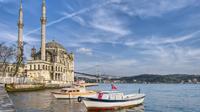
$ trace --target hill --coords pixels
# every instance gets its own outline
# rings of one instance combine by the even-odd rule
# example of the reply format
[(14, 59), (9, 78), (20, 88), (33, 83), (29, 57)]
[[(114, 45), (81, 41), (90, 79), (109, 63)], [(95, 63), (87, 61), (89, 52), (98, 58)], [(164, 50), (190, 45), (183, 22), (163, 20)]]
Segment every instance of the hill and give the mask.
[(134, 76), (124, 77), (113, 79), (111, 80), (115, 81), (117, 80), (124, 83), (199, 83), (200, 81), (200, 75), (195, 75), (179, 74), (163, 75), (146, 74), (141, 74), (143, 75)]

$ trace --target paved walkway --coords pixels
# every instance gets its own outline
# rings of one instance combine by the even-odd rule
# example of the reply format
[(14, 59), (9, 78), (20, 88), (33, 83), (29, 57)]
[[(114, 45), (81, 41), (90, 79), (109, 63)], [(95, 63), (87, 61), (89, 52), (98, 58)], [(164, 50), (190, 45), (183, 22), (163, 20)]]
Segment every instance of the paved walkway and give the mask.
[(15, 112), (14, 106), (13, 103), (8, 95), (8, 93), (6, 92), (3, 84), (0, 84), (0, 112)]

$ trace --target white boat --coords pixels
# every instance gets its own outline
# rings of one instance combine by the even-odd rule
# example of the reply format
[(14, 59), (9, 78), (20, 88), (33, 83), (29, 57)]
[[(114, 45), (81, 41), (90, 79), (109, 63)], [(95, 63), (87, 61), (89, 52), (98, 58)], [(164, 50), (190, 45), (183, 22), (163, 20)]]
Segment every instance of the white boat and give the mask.
[(88, 110), (92, 110), (101, 109), (105, 110), (109, 109), (116, 109), (128, 107), (131, 107), (143, 104), (145, 96), (145, 94), (139, 94), (141, 93), (135, 94), (124, 95), (122, 92), (116, 91), (103, 91), (99, 93), (94, 97), (80, 97), (79, 96), (78, 101), (83, 101), (84, 104)]
[(95, 91), (91, 91), (87, 90), (86, 89), (85, 87), (75, 86), (77, 87), (67, 88), (60, 89), (62, 90), (59, 92), (52, 92), (54, 97), (58, 99), (75, 99), (79, 97), (92, 97), (96, 96), (96, 92)]

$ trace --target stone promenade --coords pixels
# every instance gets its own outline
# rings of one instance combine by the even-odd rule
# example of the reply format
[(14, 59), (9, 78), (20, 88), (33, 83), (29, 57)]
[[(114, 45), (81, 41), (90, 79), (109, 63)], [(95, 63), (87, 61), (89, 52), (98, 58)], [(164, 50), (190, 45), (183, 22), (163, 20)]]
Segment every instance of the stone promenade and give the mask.
[(8, 94), (5, 89), (4, 86), (4, 84), (0, 84), (0, 112), (16, 112), (14, 108), (14, 107), (13, 103), (8, 95)]

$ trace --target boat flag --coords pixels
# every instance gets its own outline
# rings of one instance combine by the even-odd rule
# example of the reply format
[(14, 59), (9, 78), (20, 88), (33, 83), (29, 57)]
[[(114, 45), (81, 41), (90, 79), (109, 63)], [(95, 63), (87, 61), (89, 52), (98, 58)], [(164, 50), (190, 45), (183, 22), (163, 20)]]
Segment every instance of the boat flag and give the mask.
[(111, 84), (112, 88), (112, 90), (116, 90), (118, 88), (113, 84)]
[(103, 95), (102, 91), (101, 93), (100, 91), (98, 94), (98, 99), (102, 99)]

